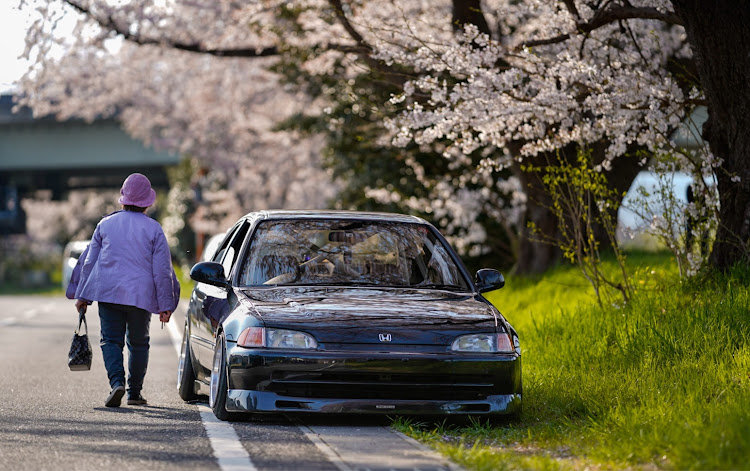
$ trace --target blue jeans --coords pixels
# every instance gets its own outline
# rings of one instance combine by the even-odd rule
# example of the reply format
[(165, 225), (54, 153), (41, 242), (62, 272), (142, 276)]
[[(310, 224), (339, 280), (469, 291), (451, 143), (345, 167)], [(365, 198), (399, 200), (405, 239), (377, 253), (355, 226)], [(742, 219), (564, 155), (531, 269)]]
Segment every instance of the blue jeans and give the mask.
[(123, 350), (126, 340), (129, 354), (128, 368), (129, 374), (127, 380), (129, 397), (136, 397), (140, 394), (147, 368), (149, 353), (149, 329), (151, 314), (145, 310), (132, 306), (98, 302), (101, 330), (101, 339), (100, 344), (102, 351), (103, 359), (111, 387), (113, 388), (119, 385), (125, 386), (125, 376), (123, 356)]

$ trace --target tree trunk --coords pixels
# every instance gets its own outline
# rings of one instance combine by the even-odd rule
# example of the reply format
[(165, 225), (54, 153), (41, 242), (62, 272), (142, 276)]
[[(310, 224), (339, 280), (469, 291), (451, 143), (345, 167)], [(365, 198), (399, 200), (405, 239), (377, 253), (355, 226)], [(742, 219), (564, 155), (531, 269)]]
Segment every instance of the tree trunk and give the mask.
[(472, 24), (476, 26), (480, 32), (491, 35), (491, 32), (482, 10), (480, 0), (453, 0), (452, 5), (452, 21), (451, 26), (455, 32), (462, 30), (465, 24)]
[(558, 247), (547, 242), (540, 241), (540, 235), (528, 227), (527, 223), (532, 223), (537, 231), (543, 235), (545, 239), (553, 238), (557, 239), (559, 235), (556, 217), (551, 211), (552, 201), (543, 184), (541, 174), (522, 171), (517, 163), (514, 167), (514, 173), (519, 179), (527, 197), (525, 217), (520, 232), (518, 257), (513, 272), (517, 274), (536, 274), (544, 272), (562, 259), (562, 252)]
[(748, 241), (750, 237), (750, 166), (747, 161), (750, 156), (750, 72), (750, 6), (746, 1), (726, 2), (708, 2), (700, 0), (673, 0), (674, 9), (683, 21), (694, 56), (703, 90), (708, 103), (709, 117), (703, 129), (703, 136), (714, 156), (724, 161), (716, 175), (720, 199), (719, 227), (709, 262), (716, 268), (725, 270), (738, 261), (749, 262)]

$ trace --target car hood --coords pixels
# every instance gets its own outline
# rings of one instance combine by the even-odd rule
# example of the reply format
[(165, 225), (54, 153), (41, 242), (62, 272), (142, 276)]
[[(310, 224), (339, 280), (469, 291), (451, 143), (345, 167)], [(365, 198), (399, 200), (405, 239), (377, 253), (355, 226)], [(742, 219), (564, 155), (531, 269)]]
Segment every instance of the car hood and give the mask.
[(456, 293), (438, 290), (341, 288), (276, 288), (257, 290), (245, 290), (243, 303), (268, 326), (310, 332), (322, 343), (359, 344), (380, 343), (384, 341), (395, 344), (449, 345), (457, 335), (473, 332), (495, 332), (499, 321), (493, 309), (485, 302), (476, 298), (470, 293)]

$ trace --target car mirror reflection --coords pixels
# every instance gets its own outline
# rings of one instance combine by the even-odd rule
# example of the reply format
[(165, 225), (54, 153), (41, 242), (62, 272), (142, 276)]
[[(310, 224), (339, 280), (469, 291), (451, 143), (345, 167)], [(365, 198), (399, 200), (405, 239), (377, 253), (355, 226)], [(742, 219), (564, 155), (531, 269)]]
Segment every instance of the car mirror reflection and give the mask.
[(224, 274), (224, 268), (222, 264), (214, 262), (200, 262), (193, 266), (190, 272), (190, 276), (194, 281), (224, 288), (229, 287), (229, 283)]
[(505, 284), (504, 276), (497, 270), (493, 269), (481, 269), (477, 271), (475, 279), (479, 292), (484, 292), (491, 291), (502, 288)]

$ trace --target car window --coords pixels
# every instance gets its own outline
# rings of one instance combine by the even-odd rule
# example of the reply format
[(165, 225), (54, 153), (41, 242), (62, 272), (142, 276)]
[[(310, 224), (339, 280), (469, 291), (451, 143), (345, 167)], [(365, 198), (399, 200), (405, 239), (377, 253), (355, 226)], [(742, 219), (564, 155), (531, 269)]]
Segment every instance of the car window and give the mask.
[(239, 229), (240, 225), (237, 225), (229, 231), (224, 239), (218, 247), (215, 252), (211, 258), (211, 261), (215, 262), (220, 263), (224, 257), (227, 248), (235, 233)]
[(468, 285), (448, 250), (430, 227), (423, 224), (369, 221), (313, 220), (270, 220), (261, 222), (255, 230), (240, 273), (241, 286), (330, 284), (414, 287), (440, 287), (467, 290)]
[(237, 227), (237, 229), (231, 236), (227, 238), (227, 243), (223, 251), (223, 258), (221, 259), (221, 263), (224, 268), (224, 277), (228, 279), (231, 275), (235, 263), (245, 238), (249, 224), (244, 222)]
[(201, 255), (201, 261), (212, 261), (214, 257), (218, 252), (219, 247), (225, 239), (227, 235), (226, 233), (221, 233), (212, 236), (209, 238), (204, 247), (203, 252)]
[(227, 251), (227, 249), (237, 233), (240, 229), (244, 223), (244, 221), (237, 224), (232, 228), (227, 231), (226, 235), (219, 245), (211, 258), (211, 262), (221, 263)]

